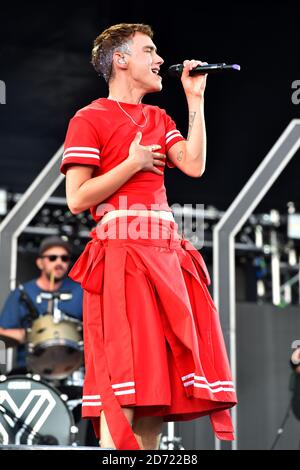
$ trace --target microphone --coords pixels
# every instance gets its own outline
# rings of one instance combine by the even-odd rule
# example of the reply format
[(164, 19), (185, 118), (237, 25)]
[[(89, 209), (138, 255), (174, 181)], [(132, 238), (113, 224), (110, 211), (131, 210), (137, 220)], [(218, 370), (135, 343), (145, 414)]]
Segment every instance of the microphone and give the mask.
[[(241, 69), (240, 65), (236, 64), (228, 65), (225, 63), (218, 63), (214, 64), (198, 65), (193, 69), (189, 71), (189, 75), (192, 76), (210, 73), (214, 73), (219, 72), (226, 70), (236, 71), (240, 71)], [(176, 64), (169, 67), (168, 71), (171, 76), (176, 77), (180, 77), (182, 73), (184, 68), (183, 64)]]

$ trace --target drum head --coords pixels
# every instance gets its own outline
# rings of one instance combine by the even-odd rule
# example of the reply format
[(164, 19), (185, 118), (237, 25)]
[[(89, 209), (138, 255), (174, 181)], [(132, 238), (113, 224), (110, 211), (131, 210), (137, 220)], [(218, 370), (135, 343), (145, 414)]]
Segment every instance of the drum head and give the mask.
[(42, 381), (38, 381), (25, 376), (10, 376), (0, 383), (0, 443), (6, 445), (6, 444), (45, 445), (71, 445), (74, 440), (74, 436), (72, 427), (74, 423), (73, 417), (66, 404), (61, 398), (57, 390), (51, 386)]
[(27, 355), (27, 368), (37, 374), (38, 374), (47, 379), (63, 379), (70, 375), (72, 372), (80, 367), (83, 361), (83, 354), (81, 350), (69, 347), (65, 345), (51, 345), (47, 344), (42, 346), (36, 347), (33, 353)]
[(68, 318), (64, 315), (63, 319), (56, 323), (52, 315), (48, 314), (36, 319), (33, 323), (31, 328), (27, 332), (27, 366), (29, 370), (36, 374), (38, 374), (47, 379), (63, 379), (67, 377), (82, 365), (83, 359), (82, 324), (79, 320)]

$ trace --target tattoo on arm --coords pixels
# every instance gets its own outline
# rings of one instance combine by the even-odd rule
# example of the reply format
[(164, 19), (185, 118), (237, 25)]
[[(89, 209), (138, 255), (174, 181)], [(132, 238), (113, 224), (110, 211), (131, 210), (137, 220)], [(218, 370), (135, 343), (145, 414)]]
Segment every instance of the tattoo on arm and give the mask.
[(194, 121), (196, 114), (196, 112), (190, 112), (189, 115), (189, 124), (187, 140), (189, 140), (190, 136)]
[(177, 159), (178, 161), (182, 161), (184, 152), (183, 151), (179, 151), (177, 155)]

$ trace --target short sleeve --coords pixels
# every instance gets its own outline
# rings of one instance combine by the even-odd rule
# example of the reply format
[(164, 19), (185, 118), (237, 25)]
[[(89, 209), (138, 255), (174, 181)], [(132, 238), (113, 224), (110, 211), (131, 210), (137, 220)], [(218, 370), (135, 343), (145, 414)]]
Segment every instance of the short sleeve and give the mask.
[(88, 120), (78, 116), (74, 116), (69, 123), (64, 145), (64, 151), (62, 161), (60, 167), (60, 171), (65, 175), (68, 165), (73, 164), (91, 165), (96, 167), (100, 167), (100, 147), (99, 136), (95, 128)]
[(22, 323), (21, 319), (26, 313), (23, 307), (20, 303), (19, 298), (19, 290), (17, 289), (11, 292), (6, 301), (0, 315), (0, 326), (5, 329), (16, 328), (22, 328)]
[[(175, 123), (174, 120), (172, 120), (170, 116), (166, 115), (166, 127), (165, 144), (166, 154), (174, 144), (185, 139), (177, 128)], [(169, 168), (174, 168), (175, 166), (167, 157), (166, 163)]]

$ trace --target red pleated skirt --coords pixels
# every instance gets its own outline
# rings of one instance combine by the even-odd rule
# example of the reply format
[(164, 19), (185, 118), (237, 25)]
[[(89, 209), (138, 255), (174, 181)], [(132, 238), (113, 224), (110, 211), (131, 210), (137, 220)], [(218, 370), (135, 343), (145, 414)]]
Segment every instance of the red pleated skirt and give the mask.
[(79, 282), (84, 290), (83, 318), (84, 332), (85, 377), (82, 401), (82, 417), (92, 419), (96, 435), (100, 439), (100, 411), (104, 410), (111, 435), (117, 449), (140, 449), (121, 407), (135, 407), (135, 418), (145, 416), (162, 416), (164, 421), (190, 420), (209, 414), (215, 434), (219, 439), (234, 440), (234, 435), (229, 410), (237, 401), (219, 320), (219, 316), (207, 287), (211, 282), (207, 268), (201, 255), (191, 243), (179, 235), (178, 226), (175, 222), (152, 217), (128, 216), (115, 218), (91, 231), (91, 239), (68, 275), (74, 280)]

